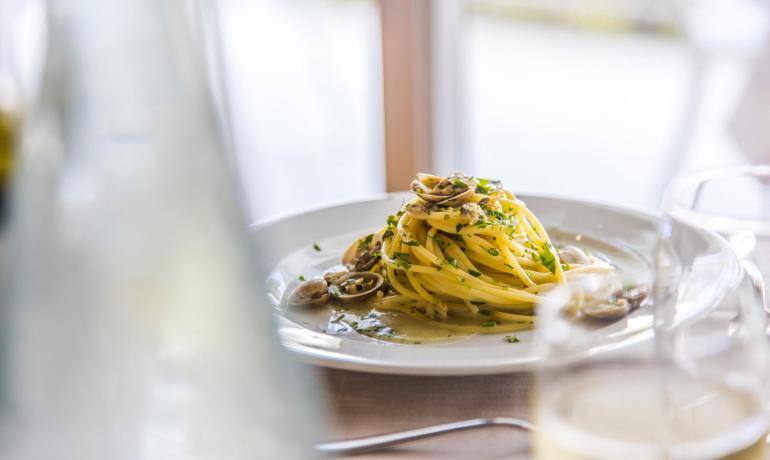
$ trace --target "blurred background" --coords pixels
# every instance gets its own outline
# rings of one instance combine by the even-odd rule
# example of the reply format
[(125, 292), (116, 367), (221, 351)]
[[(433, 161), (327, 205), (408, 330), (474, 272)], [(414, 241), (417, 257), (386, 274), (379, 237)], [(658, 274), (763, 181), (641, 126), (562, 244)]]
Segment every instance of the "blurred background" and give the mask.
[[(730, 129), (767, 38), (767, 2), (756, 0), (444, 0), (440, 1), (358, 0), (220, 0), (210, 4), (216, 24), (210, 28), (211, 62), (223, 113), (232, 127), (232, 138), (253, 221), (406, 188), (416, 170), (447, 174), (455, 171), (500, 178), (514, 192), (575, 196), (649, 208), (657, 206), (663, 184), (674, 174), (689, 170), (748, 161)], [(0, 50), (0, 67), (15, 67), (16, 85), (24, 92), (34, 88), (42, 22), (39, 1), (4, 0), (3, 27), (15, 32)], [(7, 83), (0, 82), (0, 100), (12, 107)]]

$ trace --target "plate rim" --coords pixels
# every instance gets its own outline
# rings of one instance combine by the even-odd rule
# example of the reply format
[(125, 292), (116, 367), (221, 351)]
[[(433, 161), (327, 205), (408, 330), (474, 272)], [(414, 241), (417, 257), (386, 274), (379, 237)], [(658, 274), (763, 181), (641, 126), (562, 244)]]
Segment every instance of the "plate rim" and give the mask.
[[(540, 360), (540, 356), (534, 355), (512, 362), (506, 363), (504, 359), (496, 359), (477, 366), (464, 366), (448, 363), (437, 363), (430, 367), (402, 362), (398, 364), (376, 358), (358, 356), (330, 350), (323, 350), (295, 342), (291, 343), (282, 338), (280, 330), (286, 327), (296, 328), (300, 327), (287, 318), (273, 312), (282, 347), (300, 362), (330, 369), (386, 375), (423, 376), (453, 376), (492, 375), (531, 371)], [(248, 231), (252, 235), (268, 227), (296, 218), (311, 214), (324, 213), (330, 210), (369, 203), (391, 200), (411, 195), (408, 191), (376, 194), (359, 199), (349, 200), (325, 206), (270, 217), (251, 224)], [(525, 193), (513, 193), (525, 201), (530, 198), (535, 199), (556, 200), (569, 203), (577, 203), (624, 214), (631, 214), (653, 223), (661, 217), (661, 211), (630, 205), (622, 205), (608, 201), (561, 196), (557, 194)], [(632, 333), (620, 340), (601, 344), (574, 357), (576, 361), (597, 353), (609, 353), (632, 348), (648, 341), (653, 337), (653, 328), (649, 327)], [(726, 241), (714, 231), (704, 226), (687, 223), (706, 234), (732, 253)], [(720, 298), (702, 311), (704, 313), (716, 307)]]

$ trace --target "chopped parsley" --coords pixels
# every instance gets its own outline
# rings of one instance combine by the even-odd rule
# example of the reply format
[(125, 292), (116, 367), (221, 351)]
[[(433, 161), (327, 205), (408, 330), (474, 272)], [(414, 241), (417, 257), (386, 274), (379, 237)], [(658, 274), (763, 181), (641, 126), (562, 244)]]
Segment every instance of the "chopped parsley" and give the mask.
[(455, 179), (452, 183), (455, 187), (460, 188), (468, 188), (468, 186), (466, 183), (459, 179)]
[(446, 260), (449, 264), (456, 268), (457, 267), (457, 263), (455, 258), (453, 257), (447, 257)]
[(494, 248), (491, 248), (487, 249), (487, 252), (492, 256), (499, 256), (500, 252), (498, 249), (493, 247)]
[(383, 238), (386, 239), (388, 239), (392, 237), (394, 233), (391, 229), (387, 229), (383, 234)]
[(408, 270), (411, 265), (411, 259), (410, 254), (402, 252), (394, 252), (393, 257), (396, 266)]
[(471, 301), (470, 303), (478, 306), (486, 304), (486, 302), (484, 301)]
[(455, 228), (456, 232), (460, 232), (464, 226), (462, 223), (458, 223)]
[(476, 188), (476, 193), (485, 194), (489, 194), (489, 192), (493, 190), (493, 188), (489, 183), (489, 179), (479, 178), (479, 182)]
[(556, 260), (554, 255), (551, 251), (548, 245), (544, 245), (543, 249), (539, 255), (540, 260), (547, 269), (553, 274), (555, 274), (556, 268)]
[(318, 243), (314, 243), (313, 245), (313, 249), (318, 252), (322, 251), (320, 245)]
[(364, 238), (360, 240), (359, 239), (358, 249), (360, 250), (367, 249), (371, 243), (373, 239), (374, 235), (373, 234), (369, 234)]
[(496, 320), (488, 320), (481, 324), (482, 327), (492, 327), (497, 326), (500, 322)]
[(345, 314), (344, 313), (339, 315), (336, 318), (331, 321), (331, 323), (338, 323), (345, 318)]
[(419, 244), (420, 243), (415, 240), (404, 240), (403, 239), (402, 244), (409, 246), (418, 246)]
[(508, 218), (502, 212), (495, 210), (487, 210), (486, 213), (489, 216), (501, 221), (504, 221)]
[(511, 265), (507, 263), (504, 263), (504, 266), (512, 270), (515, 268)]
[(390, 226), (396, 226), (396, 225), (398, 222), (398, 216), (396, 215), (389, 215), (387, 219), (387, 225)]
[(306, 280), (304, 276), (302, 275), (301, 274), (298, 278), (299, 281), (304, 282)]
[(505, 336), (504, 339), (507, 343), (518, 343), (521, 341), (515, 336)]
[(468, 272), (471, 275), (475, 277), (477, 277), (481, 276), (482, 273), (478, 271), (471, 269), (469, 269)]
[(444, 220), (448, 220), (450, 219), (449, 215), (445, 213), (443, 218)]

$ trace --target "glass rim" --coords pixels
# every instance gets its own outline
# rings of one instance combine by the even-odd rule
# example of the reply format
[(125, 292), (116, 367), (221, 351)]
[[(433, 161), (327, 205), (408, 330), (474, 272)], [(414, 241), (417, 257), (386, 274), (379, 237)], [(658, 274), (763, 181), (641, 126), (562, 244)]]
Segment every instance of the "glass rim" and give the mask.
[(698, 222), (717, 231), (748, 231), (765, 236), (770, 236), (770, 220), (765, 220), (758, 218), (751, 218), (729, 217), (691, 209), (693, 204), (684, 202), (682, 191), (693, 186), (697, 187), (714, 180), (724, 178), (732, 178), (744, 176), (749, 177), (765, 177), (770, 181), (770, 164), (747, 164), (736, 166), (711, 168), (682, 175), (675, 178), (666, 186), (663, 196), (661, 212), (692, 222)]

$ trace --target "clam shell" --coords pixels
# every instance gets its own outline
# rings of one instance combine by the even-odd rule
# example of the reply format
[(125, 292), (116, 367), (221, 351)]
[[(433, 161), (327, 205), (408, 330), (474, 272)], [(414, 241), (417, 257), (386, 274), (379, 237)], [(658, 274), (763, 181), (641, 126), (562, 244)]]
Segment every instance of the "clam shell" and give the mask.
[[(353, 272), (342, 276), (334, 282), (330, 288), (330, 292), (338, 292), (334, 297), (345, 302), (349, 302), (362, 300), (372, 295), (383, 286), (384, 279), (380, 274), (371, 272)], [(353, 294), (347, 294), (342, 291), (342, 286), (346, 281), (358, 277), (362, 277), (370, 281), (374, 281), (371, 288), (365, 291)]]

